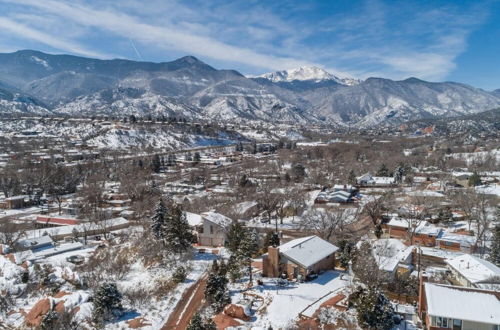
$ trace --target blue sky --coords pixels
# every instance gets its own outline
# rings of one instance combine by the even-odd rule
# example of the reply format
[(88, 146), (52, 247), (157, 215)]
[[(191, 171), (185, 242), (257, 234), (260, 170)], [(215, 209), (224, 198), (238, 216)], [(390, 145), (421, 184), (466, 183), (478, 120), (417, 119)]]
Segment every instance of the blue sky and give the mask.
[(215, 67), (236, 69), (245, 74), (255, 74), (307, 65), (320, 66), (335, 74), (363, 79), (372, 76), (402, 79), (412, 76), (431, 81), (459, 81), (489, 90), (500, 88), (500, 0), (452, 1), (409, 0), (403, 1), (363, 0), (359, 1), (329, 0), (304, 1), (208, 0), (95, 0), (91, 1), (33, 0), (0, 0), (0, 52), (8, 52), (20, 49), (33, 49), (54, 53), (65, 53), (102, 58), (123, 58), (152, 61), (169, 61), (185, 55), (193, 55)]

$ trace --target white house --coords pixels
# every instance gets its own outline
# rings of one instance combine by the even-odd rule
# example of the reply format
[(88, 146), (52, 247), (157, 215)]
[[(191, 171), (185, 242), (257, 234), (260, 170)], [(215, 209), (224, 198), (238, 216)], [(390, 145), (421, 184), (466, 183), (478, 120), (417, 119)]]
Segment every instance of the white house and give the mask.
[(500, 284), (496, 284), (489, 280), (493, 277), (500, 277), (500, 268), (490, 262), (468, 254), (464, 254), (459, 256), (446, 260), (447, 265), (456, 279), (460, 282), (460, 284), (467, 287), (471, 287), (500, 290)]
[(202, 226), (199, 227), (198, 236), (198, 241), (200, 245), (207, 246), (223, 246), (226, 240), (227, 236), (227, 231), (233, 220), (219, 213), (210, 211), (201, 214), (202, 220)]
[(357, 177), (357, 184), (361, 185), (362, 186), (389, 186), (395, 184), (395, 180), (394, 177), (381, 177), (373, 176), (369, 173), (364, 174), (364, 175)]
[(500, 297), (498, 292), (474, 289), (430, 283), (423, 283), (424, 287), (419, 298), (419, 307), (420, 317), (425, 321), (427, 330), (436, 329), (475, 330), (496, 330), (500, 329)]
[(401, 241), (397, 239), (380, 239), (372, 242), (372, 252), (380, 270), (382, 270), (393, 276), (398, 272), (404, 272), (412, 270), (412, 255), (413, 247), (407, 246)]

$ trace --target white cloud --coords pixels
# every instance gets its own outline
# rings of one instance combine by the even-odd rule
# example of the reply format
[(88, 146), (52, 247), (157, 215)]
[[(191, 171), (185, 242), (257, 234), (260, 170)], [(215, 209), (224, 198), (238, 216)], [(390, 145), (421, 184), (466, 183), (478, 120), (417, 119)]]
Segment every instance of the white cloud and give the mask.
[(108, 57), (105, 54), (89, 50), (77, 43), (59, 38), (31, 28), (25, 25), (4, 17), (0, 17), (0, 28), (6, 31), (8, 31), (24, 38), (34, 40), (56, 49), (59, 49), (64, 51), (91, 57)]
[(220, 61), (235, 62), (262, 68), (273, 69), (280, 69), (312, 64), (310, 62), (289, 57), (282, 57), (259, 53), (247, 48), (233, 46), (210, 37), (197, 35), (173, 27), (163, 26), (157, 26), (142, 22), (131, 16), (118, 12), (107, 10), (99, 10), (80, 5), (71, 5), (52, 0), (42, 1), (20, 0), (15, 3), (29, 5), (83, 25), (101, 29), (126, 38), (132, 38), (136, 41), (146, 44), (170, 50), (175, 50), (215, 59)]
[[(453, 3), (443, 6), (407, 1), (396, 5), (378, 0), (368, 0), (352, 7), (350, 11), (327, 15), (318, 20), (311, 12), (316, 10), (312, 2), (301, 8), (293, 5), (283, 9), (283, 3), (275, 4), (243, 1), (221, 2), (201, 1), (185, 2), (177, 0), (124, 1), (101, 0), (93, 5), (81, 0), (67, 2), (60, 0), (0, 0), (0, 3), (7, 3), (21, 14), (24, 10), (31, 11), (31, 15), (48, 16), (56, 19), (54, 26), (61, 30), (62, 37), (54, 37), (56, 28), (49, 28), (30, 20), (16, 34), (41, 41), (64, 50), (84, 48), (76, 40), (88, 45), (91, 37), (101, 42), (110, 40), (115, 45), (130, 44), (129, 38), (135, 42), (141, 53), (162, 52), (200, 56), (228, 67), (246, 68), (252, 73), (293, 68), (299, 66), (314, 65), (326, 68), (334, 74), (359, 77), (378, 76), (400, 79), (413, 75), (423, 79), (442, 80), (456, 68), (456, 58), (467, 49), (467, 40), (471, 32), (486, 19), (487, 6), (470, 6), (466, 9), (453, 7)], [(65, 24), (72, 24), (72, 32), (64, 29)], [(32, 33), (41, 33), (44, 37)]]

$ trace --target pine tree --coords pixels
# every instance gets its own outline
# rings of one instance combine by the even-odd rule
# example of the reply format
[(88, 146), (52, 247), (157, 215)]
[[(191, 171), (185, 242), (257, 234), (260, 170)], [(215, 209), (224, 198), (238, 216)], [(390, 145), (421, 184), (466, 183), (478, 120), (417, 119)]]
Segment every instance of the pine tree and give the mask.
[(246, 174), (243, 174), (240, 178), (239, 182), (239, 186), (241, 187), (245, 187), (249, 185), (250, 185), (250, 180), (249, 182), (248, 178)]
[(165, 224), (163, 234), (163, 241), (167, 250), (177, 253), (183, 253), (187, 251), (195, 240), (195, 237), (191, 231), (189, 224), (183, 211), (180, 205), (174, 204), (169, 210), (165, 218)]
[(381, 235), (382, 237), (383, 231), (381, 224), (377, 224), (375, 227), (375, 229), (374, 233), (377, 238), (380, 239)]
[(217, 327), (214, 321), (210, 318), (209, 318), (205, 320), (204, 329), (205, 330), (217, 330)]
[(359, 287), (349, 298), (349, 304), (354, 306), (356, 308), (358, 321), (361, 327), (365, 329), (384, 330), (393, 328), (395, 324), (394, 319), (395, 314), (391, 303), (381, 291), (373, 287), (365, 288)]
[(245, 238), (246, 232), (245, 234), (246, 229), (242, 223), (235, 221), (229, 226), (226, 239), (226, 243), (225, 245), (231, 254), (237, 254), (240, 247), (240, 245)]
[(151, 162), (151, 168), (153, 172), (158, 173), (160, 172), (161, 166), (161, 161), (159, 155), (155, 154), (152, 159)]
[(98, 288), (93, 300), (93, 310), (92, 317), (94, 321), (99, 324), (102, 324), (102, 322), (112, 319), (120, 314), (123, 310), (121, 303), (122, 299), (122, 295), (118, 290), (115, 283), (104, 283)]
[(357, 178), (355, 173), (354, 170), (351, 169), (349, 173), (348, 179), (348, 183), (351, 185), (356, 185), (357, 183)]
[(489, 259), (492, 263), (500, 267), (500, 225), (497, 225), (494, 229), (493, 233), (493, 237)]
[(471, 175), (468, 180), (468, 184), (471, 188), (472, 187), (478, 186), (482, 184), (481, 178), (477, 172), (478, 171), (474, 171), (472, 175)]
[(193, 160), (194, 164), (198, 164), (201, 160), (201, 156), (199, 152), (195, 152), (194, 155)]
[(199, 312), (197, 312), (192, 318), (187, 328), (187, 330), (215, 330), (217, 329), (215, 324), (211, 318), (207, 318), (204, 320)]
[(204, 326), (203, 321), (201, 316), (198, 312), (196, 313), (195, 313), (191, 319), (189, 324), (187, 328), (187, 330), (204, 330)]
[(349, 260), (350, 262), (355, 251), (355, 244), (346, 240), (341, 240), (343, 241), (340, 241), (338, 245), (339, 245), (340, 254), (339, 261), (341, 265), (344, 269), (347, 269), (349, 264)]
[(391, 176), (387, 167), (383, 162), (378, 170), (376, 174), (376, 176), (383, 177), (389, 177)]
[(220, 274), (210, 273), (207, 280), (207, 284), (205, 290), (205, 297), (206, 301), (210, 304), (216, 313), (221, 312), (225, 306), (231, 302), (229, 294), (227, 290), (227, 286), (228, 280), (225, 276)]
[(54, 329), (59, 319), (59, 313), (58, 313), (54, 310), (48, 312), (48, 313), (44, 315), (40, 324), (40, 329), (43, 330), (50, 330)]
[(162, 199), (161, 198), (158, 202), (154, 212), (153, 218), (152, 216), (151, 221), (152, 219), (151, 227), (153, 234), (154, 235), (156, 239), (160, 240), (164, 238), (164, 231), (166, 215), (168, 210), (167, 210)]
[(394, 173), (394, 179), (396, 183), (402, 183), (404, 174), (404, 167), (400, 165), (398, 165), (395, 170)]
[(244, 239), (242, 240), (238, 250), (239, 258), (243, 264), (248, 266), (249, 278), (249, 282), (252, 283), (252, 269), (251, 264), (252, 260), (252, 256), (258, 252), (259, 246), (259, 235), (255, 229), (250, 230), (246, 229), (245, 232)]

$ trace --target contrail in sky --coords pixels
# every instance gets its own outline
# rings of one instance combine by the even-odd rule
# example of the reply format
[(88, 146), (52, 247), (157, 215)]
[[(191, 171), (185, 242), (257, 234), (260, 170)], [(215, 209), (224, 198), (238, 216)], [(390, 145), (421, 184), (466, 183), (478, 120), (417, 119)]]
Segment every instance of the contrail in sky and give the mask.
[(141, 61), (143, 61), (143, 59), (141, 55), (135, 45), (133, 41), (131, 41), (133, 40), (129, 38), (129, 40), (136, 54)]

